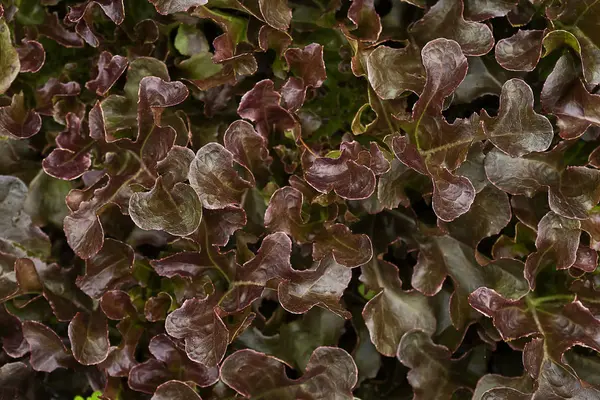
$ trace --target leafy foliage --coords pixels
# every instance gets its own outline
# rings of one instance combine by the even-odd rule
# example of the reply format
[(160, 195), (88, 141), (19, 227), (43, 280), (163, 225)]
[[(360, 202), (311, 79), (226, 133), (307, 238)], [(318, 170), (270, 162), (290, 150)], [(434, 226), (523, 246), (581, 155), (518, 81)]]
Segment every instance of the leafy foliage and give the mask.
[(600, 286), (598, 260), (600, 244), (600, 2), (587, 0), (122, 0), (2, 0), (0, 8), (0, 398), (139, 400), (327, 399), (504, 400), (600, 399)]

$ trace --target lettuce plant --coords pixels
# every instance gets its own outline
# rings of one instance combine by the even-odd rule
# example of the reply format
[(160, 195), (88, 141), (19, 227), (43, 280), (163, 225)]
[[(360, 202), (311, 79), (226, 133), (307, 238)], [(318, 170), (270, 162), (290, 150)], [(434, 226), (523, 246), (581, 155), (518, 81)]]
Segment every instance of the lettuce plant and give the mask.
[(600, 287), (597, 252), (600, 248), (600, 2), (589, 0), (89, 0), (1, 0), (0, 11), (0, 397), (4, 399), (69, 399), (95, 396), (107, 400), (335, 399), (502, 400), (600, 399)]

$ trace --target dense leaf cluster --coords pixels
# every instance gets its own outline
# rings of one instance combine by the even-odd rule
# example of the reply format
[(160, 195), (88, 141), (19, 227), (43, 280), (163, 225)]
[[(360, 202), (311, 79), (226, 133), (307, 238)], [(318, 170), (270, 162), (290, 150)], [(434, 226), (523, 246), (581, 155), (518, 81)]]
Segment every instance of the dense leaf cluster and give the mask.
[(1, 0), (0, 13), (0, 399), (71, 399), (101, 391), (103, 400), (328, 399), (600, 400), (600, 285), (597, 253), (600, 243), (600, 2), (591, 0), (76, 0)]

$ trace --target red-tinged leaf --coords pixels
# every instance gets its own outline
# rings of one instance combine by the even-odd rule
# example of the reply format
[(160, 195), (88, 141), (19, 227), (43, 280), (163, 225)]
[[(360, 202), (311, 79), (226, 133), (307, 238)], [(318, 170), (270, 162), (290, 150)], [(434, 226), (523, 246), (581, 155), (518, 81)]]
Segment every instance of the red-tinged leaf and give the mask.
[(329, 397), (330, 398), (348, 399), (352, 398), (352, 391), (357, 379), (357, 371), (353, 359), (343, 350), (338, 348), (324, 347), (319, 347), (313, 353), (308, 363), (303, 377), (297, 380), (291, 380), (286, 376), (284, 363), (276, 358), (251, 350), (239, 350), (225, 360), (221, 368), (221, 379), (238, 393), (247, 398), (260, 397), (268, 400), (295, 399), (301, 397), (312, 400)]
[(465, 0), (465, 15), (468, 20), (475, 21), (483, 21), (491, 18), (504, 16), (514, 9), (518, 2), (518, 0)]
[(14, 266), (17, 259), (16, 257), (9, 254), (0, 253), (0, 299), (3, 300), (9, 299), (13, 296), (19, 292), (19, 286), (17, 282), (16, 274)]
[(311, 231), (308, 221), (302, 217), (303, 194), (296, 188), (290, 186), (286, 186), (279, 189), (272, 195), (267, 209), (265, 213), (264, 222), (266, 228), (273, 232), (283, 232), (289, 235), (299, 242), (303, 243), (314, 240), (314, 235)]
[(218, 378), (218, 368), (208, 368), (201, 364), (189, 359), (185, 351), (165, 334), (154, 336), (150, 342), (149, 349), (153, 356), (175, 370), (179, 370), (183, 373), (185, 381), (191, 381), (202, 387), (212, 386)]
[[(600, 396), (600, 391), (596, 388), (585, 385), (579, 378), (574, 375), (567, 369), (549, 360), (545, 360), (540, 369), (540, 373), (538, 379), (538, 386), (535, 392), (529, 397), (524, 399), (539, 400), (545, 399), (554, 400), (560, 400), (561, 398), (586, 399), (593, 399)], [(489, 397), (484, 400), (493, 400), (493, 397)], [(495, 394), (491, 391), (490, 396)]]
[(202, 400), (195, 390), (183, 382), (175, 380), (171, 380), (163, 384), (158, 387), (151, 400)]
[(477, 310), (485, 315), (493, 318), (494, 325), (505, 340), (513, 340), (521, 337), (528, 336), (536, 332), (537, 328), (535, 322), (532, 318), (529, 310), (525, 301), (521, 299), (517, 300), (509, 300), (504, 298), (493, 290), (483, 287), (474, 291), (469, 297), (470, 304)]
[(0, 135), (7, 136), (14, 139), (26, 139), (38, 133), (41, 128), (41, 118), (39, 114), (33, 110), (26, 110), (23, 92), (13, 95), (11, 104), (6, 106), (0, 107)]
[(327, 309), (339, 315), (344, 318), (349, 319), (351, 315), (339, 302), (352, 277), (352, 273), (350, 269), (338, 263), (331, 257), (326, 257), (318, 262), (314, 268), (301, 271), (297, 271), (292, 275), (290, 280), (285, 280), (278, 285), (278, 298), (283, 308), (292, 313), (299, 314), (304, 314), (316, 305)]
[(419, 44), (423, 45), (437, 38), (444, 38), (456, 41), (460, 46), (465, 54), (471, 56), (480, 56), (488, 53), (492, 48), (494, 44), (494, 39), (490, 28), (486, 25), (478, 22), (466, 21), (463, 16), (464, 5), (463, 0), (440, 0), (419, 20), (410, 28), (410, 32), (414, 35)]
[(80, 48), (84, 46), (84, 40), (76, 33), (66, 29), (64, 25), (60, 21), (56, 12), (47, 14), (43, 24), (39, 25), (38, 29), (40, 34), (51, 39), (65, 47), (72, 48), (70, 47)]
[(576, 268), (586, 272), (594, 272), (598, 265), (598, 255), (597, 251), (591, 248), (586, 246), (580, 245), (577, 250), (575, 263), (572, 266), (572, 268)]
[(305, 101), (307, 92), (304, 82), (301, 78), (290, 77), (286, 82), (280, 89), (282, 105), (289, 111), (293, 112), (297, 112), (301, 108)]
[(87, 89), (94, 92), (98, 95), (101, 96), (105, 95), (120, 77), (127, 67), (129, 61), (125, 57), (117, 55), (113, 56), (110, 52), (105, 51), (100, 54), (97, 65), (97, 75), (91, 80), (85, 83)]
[(267, 139), (271, 130), (284, 130), (293, 128), (296, 123), (291, 114), (284, 108), (280, 105), (281, 95), (274, 90), (274, 82), (268, 79), (257, 82), (252, 90), (245, 93), (240, 102), (237, 111), (240, 117), (247, 119), (255, 123), (258, 132)]
[[(165, 108), (174, 106), (184, 101), (188, 95), (188, 90), (182, 82), (169, 82), (155, 76), (146, 76), (141, 79), (139, 86), (139, 95), (137, 111), (137, 118), (138, 132), (136, 140), (132, 146), (138, 151), (145, 166), (154, 171), (157, 162), (165, 158), (175, 141), (176, 137), (176, 132), (174, 128), (168, 125), (163, 125), (161, 116)], [(128, 85), (131, 83), (128, 78)]]
[(108, 327), (106, 318), (102, 312), (99, 310), (90, 314), (82, 313), (78, 313), (69, 324), (68, 330), (68, 334), (74, 358), (80, 363), (84, 365), (95, 365), (100, 363), (107, 358), (109, 349)]
[(541, 102), (545, 110), (555, 115), (558, 119), (557, 124), (560, 129), (560, 137), (567, 139), (573, 139), (582, 135), (591, 126), (600, 126), (600, 116), (597, 111), (600, 104), (600, 96), (589, 92), (581, 80), (574, 60), (569, 54), (565, 54), (559, 59), (554, 68), (546, 80), (540, 95)]
[(61, 267), (56, 264), (46, 264), (37, 260), (33, 259), (40, 281), (43, 285), (43, 295), (50, 305), (53, 313), (59, 321), (67, 322), (71, 320), (79, 310), (89, 310), (92, 306), (92, 300), (78, 289), (75, 283), (77, 272), (75, 268), (71, 268)]
[(152, 358), (144, 362), (133, 366), (129, 372), (128, 377), (128, 386), (135, 391), (151, 394), (162, 384), (173, 378), (172, 373), (164, 363), (156, 359)]
[(204, 210), (203, 214), (204, 224), (204, 228), (206, 231), (206, 240), (214, 246), (225, 246), (229, 241), (231, 236), (238, 230), (244, 227), (247, 222), (247, 217), (244, 209), (233, 206), (229, 206), (218, 210)]
[(184, 183), (177, 183), (171, 188), (166, 188), (160, 176), (150, 192), (136, 192), (129, 199), (129, 214), (136, 225), (145, 230), (163, 230), (168, 233), (177, 236), (186, 236), (192, 233), (199, 227), (202, 216), (202, 205), (196, 193), (192, 187)]
[(373, 164), (374, 159), (369, 151), (361, 150), (360, 145), (356, 142), (343, 142), (340, 146), (340, 154), (338, 158), (320, 157), (313, 161), (305, 172), (305, 178), (308, 183), (317, 190), (322, 193), (326, 193), (333, 190), (336, 194), (345, 199), (354, 200), (366, 199), (372, 195), (375, 189), (376, 180), (375, 176), (376, 168)]
[(490, 400), (497, 400), (501, 399), (516, 400), (540, 400), (544, 399), (557, 400), (568, 398), (587, 399), (592, 399), (597, 397), (600, 393), (596, 388), (590, 387), (583, 384), (573, 373), (550, 360), (544, 360), (540, 368), (537, 387), (534, 389), (531, 384), (521, 378), (507, 378), (491, 375), (487, 375), (482, 378), (483, 381), (487, 377), (494, 377), (487, 379), (486, 386), (482, 385), (482, 389), (488, 389), (484, 392), (475, 390), (479, 397), (473, 399)]
[(406, 47), (399, 49), (384, 46), (380, 46), (369, 53), (367, 60), (367, 73), (369, 81), (375, 92), (379, 97), (385, 100), (389, 100), (397, 98), (406, 91), (410, 91), (418, 94), (422, 92), (425, 85), (425, 71), (422, 65), (419, 52), (415, 45), (409, 43)]
[(135, 316), (137, 312), (128, 293), (120, 290), (109, 290), (103, 294), (100, 303), (102, 310), (108, 318), (115, 320), (122, 320), (130, 316)]
[(108, 355), (106, 359), (97, 366), (104, 371), (111, 377), (127, 377), (131, 368), (138, 364), (135, 355), (136, 348), (141, 337), (144, 331), (143, 327), (129, 318), (120, 322), (117, 327), (121, 335), (121, 341), (118, 347), (114, 346), (109, 348)]
[(138, 172), (140, 165), (134, 158), (127, 158), (116, 174), (110, 176), (107, 181), (102, 175), (91, 187), (87, 188), (87, 193), (73, 189), (67, 197), (67, 204), (72, 212), (64, 220), (64, 229), (67, 241), (76, 254), (84, 259), (90, 258), (100, 250), (104, 241), (104, 231), (97, 214), (99, 210), (107, 204), (115, 200), (120, 191), (129, 183)]
[(69, 180), (73, 180), (80, 177), (82, 175), (91, 167), (92, 162), (90, 154), (86, 152), (74, 152), (68, 149), (56, 148), (44, 159), (42, 164), (45, 172), (49, 175), (58, 179)]
[(407, 207), (410, 205), (410, 199), (407, 193), (407, 189), (416, 187), (421, 188), (423, 192), (431, 191), (430, 187), (431, 185), (428, 178), (418, 173), (395, 158), (390, 163), (391, 166), (390, 171), (380, 176), (377, 188), (377, 197), (382, 206), (391, 210), (400, 206)]
[(265, 21), (273, 28), (283, 31), (288, 31), (292, 16), (292, 11), (288, 5), (287, 0), (259, 0), (258, 3), (260, 11)]
[(168, 334), (176, 338), (185, 340), (185, 350), (190, 359), (203, 365), (209, 368), (218, 365), (224, 356), (228, 343), (228, 331), (225, 325), (215, 310), (216, 303), (216, 297), (212, 296), (202, 300), (197, 298), (186, 300), (181, 307), (169, 314), (165, 323), (165, 328)]
[(187, 180), (190, 165), (194, 158), (195, 154), (190, 148), (174, 145), (169, 151), (166, 157), (157, 163), (157, 171), (161, 177), (165, 186), (169, 188), (174, 186), (177, 183)]
[(43, 286), (36, 268), (35, 263), (31, 259), (25, 258), (18, 258), (14, 264), (14, 268), (17, 282), (21, 293), (38, 292), (43, 290)]
[(235, 167), (233, 154), (218, 143), (210, 143), (200, 148), (191, 164), (188, 177), (192, 188), (196, 191), (204, 208), (211, 209), (220, 209), (232, 205), (236, 205), (240, 204), (243, 193), (254, 185), (253, 178), (249, 181), (241, 177)]
[(269, 49), (274, 49), (278, 55), (278, 56), (282, 56), (285, 51), (290, 45), (293, 41), (291, 37), (288, 33), (275, 29), (267, 25), (265, 25), (260, 28), (258, 36), (258, 40), (259, 46), (261, 50), (266, 51)]
[(370, 261), (373, 256), (373, 250), (371, 240), (366, 234), (353, 234), (351, 230), (345, 225), (341, 224), (335, 224), (328, 227), (318, 235), (313, 246), (313, 259), (318, 260), (332, 254), (336, 262), (350, 268), (358, 267)]
[(549, 152), (543, 153), (532, 153), (526, 156), (518, 158), (511, 157), (497, 150), (493, 150), (488, 153), (485, 160), (485, 168), (487, 176), (492, 183), (502, 190), (514, 195), (522, 194), (531, 198), (538, 190), (548, 187), (548, 201), (552, 210), (556, 213), (567, 218), (583, 220), (587, 219), (591, 210), (600, 200), (600, 190), (598, 185), (600, 174), (597, 170), (585, 167), (573, 166), (563, 169), (561, 163), (566, 146), (559, 146)]
[[(536, 230), (539, 222), (550, 210), (548, 203), (547, 195), (545, 193), (541, 192), (530, 198), (525, 196), (518, 195), (511, 198), (511, 206), (516, 217), (525, 225), (531, 229)], [(535, 240), (535, 234), (534, 236), (534, 242)]]
[(55, 78), (51, 78), (41, 87), (36, 90), (36, 101), (37, 105), (36, 110), (43, 115), (52, 115), (52, 111), (54, 104), (54, 99), (57, 97), (71, 97), (79, 95), (80, 91), (80, 85), (76, 82), (73, 81), (64, 83)]
[(556, 269), (566, 269), (572, 267), (577, 258), (577, 250), (579, 246), (581, 231), (581, 225), (580, 221), (565, 218), (552, 212), (548, 212), (540, 221), (537, 228), (538, 235), (536, 239), (536, 252), (531, 254), (527, 259), (525, 271), (525, 276), (533, 290), (536, 286), (536, 277), (541, 270), (555, 264)]
[[(394, 136), (392, 140), (392, 147), (398, 159), (418, 172), (432, 177), (440, 173), (441, 167), (454, 172), (465, 161), (472, 143), (483, 137), (478, 116), (474, 113), (470, 119), (456, 119), (451, 125), (442, 117), (438, 116), (434, 117), (426, 115), (422, 117), (419, 123), (406, 123), (405, 128), (410, 134), (405, 136)], [(408, 143), (408, 138), (412, 142), (419, 143), (418, 149), (416, 144)]]
[(78, 277), (76, 282), (78, 287), (85, 293), (93, 298), (99, 298), (105, 293), (110, 290), (118, 289), (132, 283), (131, 269), (133, 265), (134, 257), (134, 251), (130, 246), (122, 242), (111, 239), (106, 239), (102, 248), (97, 254), (86, 260), (86, 272), (84, 276)]
[[(491, 400), (494, 398), (492, 394), (496, 394), (500, 391), (503, 393), (509, 393), (514, 397), (505, 397), (508, 399), (518, 399), (521, 394), (531, 393), (533, 390), (532, 378), (527, 373), (520, 377), (506, 377), (501, 375), (491, 374), (486, 374), (478, 382), (473, 394), (473, 400)], [(529, 400), (529, 397), (523, 397), (523, 399)]]
[(468, 57), (469, 68), (466, 76), (454, 93), (453, 104), (467, 104), (474, 100), (487, 95), (498, 95), (501, 90), (502, 83), (507, 80), (511, 73), (506, 71), (494, 62), (490, 62), (488, 58), (480, 57)]
[(560, 154), (560, 149), (553, 149), (553, 151), (545, 153), (534, 153), (524, 157), (516, 158), (510, 156), (498, 150), (492, 150), (486, 155), (485, 162), (485, 171), (490, 182), (502, 190), (510, 194), (531, 197), (545, 185), (554, 186), (558, 179), (558, 165)]
[(203, 252), (181, 252), (159, 260), (152, 260), (150, 263), (156, 272), (161, 276), (167, 277), (171, 278), (175, 276), (190, 277), (198, 277), (207, 273), (208, 271), (225, 267), (224, 273), (228, 274), (234, 269), (235, 263), (231, 253), (221, 254), (212, 247), (207, 249), (203, 246)]
[(302, 49), (296, 48), (291, 48), (286, 51), (284, 56), (292, 73), (297, 77), (301, 78), (305, 86), (315, 88), (320, 87), (327, 78), (323, 56), (323, 46), (317, 43), (313, 43), (306, 46)]
[(269, 167), (272, 162), (272, 158), (269, 153), (267, 140), (261, 135), (256, 132), (251, 124), (242, 120), (238, 120), (229, 125), (223, 137), (224, 147), (232, 153), (236, 162), (246, 167), (257, 177), (263, 177), (269, 174)]
[[(421, 93), (418, 101), (413, 108), (413, 118), (418, 121), (425, 112), (434, 115), (440, 114), (442, 110), (444, 99), (452, 94), (466, 76), (468, 66), (467, 59), (458, 43), (452, 40), (442, 39), (436, 39), (426, 44), (421, 51), (422, 60), (426, 75), (425, 85)], [(442, 0), (438, 4), (448, 1), (455, 1), (453, 0)]]
[(26, 364), (22, 362), (6, 362), (0, 369), (0, 394), (6, 398), (19, 398), (22, 394), (26, 392), (31, 379), (34, 375), (30, 367)]
[(412, 280), (412, 286), (425, 295), (432, 296), (440, 291), (446, 276), (450, 276), (454, 284), (455, 290), (450, 303), (451, 319), (454, 326), (461, 328), (469, 321), (477, 318), (477, 314), (471, 308), (468, 303), (468, 295), (479, 287), (485, 286), (492, 287), (508, 296), (518, 298), (529, 291), (527, 283), (523, 276), (523, 263), (517, 260), (505, 259), (498, 260), (481, 267), (475, 259), (474, 249), (448, 236), (433, 236), (421, 243), (418, 259), (413, 271)]
[(146, 302), (144, 306), (144, 315), (148, 321), (155, 322), (160, 321), (164, 321), (174, 302), (170, 295), (164, 292), (160, 292), (157, 296), (149, 298)]
[(362, 312), (371, 340), (380, 353), (392, 358), (396, 353), (400, 340), (405, 333), (415, 328), (420, 329), (430, 335), (436, 331), (436, 321), (434, 313), (427, 297), (416, 291), (403, 291), (402, 283), (398, 275), (398, 269), (395, 265), (383, 260), (380, 255), (361, 267), (362, 273), (360, 279), (368, 289), (378, 292), (367, 303)]
[(598, 63), (600, 59), (600, 51), (597, 40), (597, 31), (594, 30), (594, 25), (597, 20), (600, 9), (597, 4), (593, 3), (569, 1), (558, 6), (548, 8), (547, 15), (551, 19), (556, 19), (561, 24), (567, 28), (572, 35), (575, 36), (580, 46), (576, 46), (576, 50), (581, 56), (583, 74), (586, 82), (591, 85), (596, 85), (600, 83), (600, 71)]
[(534, 5), (530, 2), (525, 0), (519, 0), (517, 6), (512, 9), (507, 15), (507, 18), (510, 24), (514, 27), (520, 27), (528, 24), (532, 19), (536, 12)]
[[(431, 178), (433, 185), (433, 209), (441, 220), (449, 222), (455, 219), (469, 210), (475, 196), (475, 188), (468, 178), (451, 172), (457, 169), (467, 157), (471, 144), (480, 137), (478, 116), (474, 116), (469, 119), (458, 119), (452, 124), (447, 123), (445, 119), (439, 116), (434, 117), (423, 115), (419, 122), (409, 122), (403, 121), (404, 129), (414, 133), (409, 136), (393, 136), (392, 141), (392, 148), (396, 156), (402, 163), (418, 172)], [(419, 143), (418, 147), (410, 141)]]
[(542, 41), (544, 37), (544, 31), (540, 30), (519, 30), (515, 35), (501, 40), (496, 44), (495, 55), (497, 61), (503, 68), (513, 71), (533, 71), (539, 62), (542, 52)]
[(484, 109), (481, 116), (483, 129), (486, 135), (493, 144), (501, 150), (513, 157), (520, 157), (532, 152), (541, 152), (547, 150), (550, 146), (554, 135), (552, 125), (546, 117), (535, 112), (533, 108), (534, 104), (533, 90), (521, 79), (511, 79), (503, 85), (500, 97), (500, 106), (497, 117), (491, 118)]
[(449, 223), (442, 223), (438, 222), (438, 225), (447, 230), (451, 236), (461, 241), (470, 245), (476, 249), (480, 241), (483, 239), (499, 233), (503, 228), (507, 226), (511, 219), (511, 207), (507, 194), (491, 185), (486, 185), (480, 192), (476, 194), (475, 199), (468, 212), (455, 219)]
[(151, 2), (159, 13), (164, 15), (177, 13), (178, 12), (187, 12), (190, 8), (200, 6), (207, 4), (208, 0), (153, 0)]
[(433, 209), (439, 219), (446, 222), (450, 222), (461, 216), (468, 212), (475, 199), (475, 189), (468, 178), (457, 176), (453, 174), (443, 167), (433, 176)]
[(4, 303), (0, 308), (0, 338), (2, 342), (2, 349), (8, 355), (13, 358), (19, 358), (25, 356), (30, 350), (30, 345), (24, 337), (22, 325), (18, 318), (9, 313)]
[(88, 134), (88, 129), (86, 124), (74, 113), (68, 113), (65, 118), (65, 128), (56, 138), (56, 144), (62, 149), (66, 149), (75, 152), (79, 152), (86, 153), (85, 148), (89, 148), (91, 140)]
[(483, 356), (479, 351), (473, 351), (458, 359), (452, 359), (450, 351), (444, 346), (435, 344), (431, 339), (428, 334), (420, 330), (412, 330), (404, 335), (401, 340), (397, 352), (397, 358), (406, 366), (411, 369), (408, 373), (407, 378), (413, 389), (414, 400), (437, 399), (451, 398), (454, 392), (461, 388), (470, 388), (474, 386), (473, 375), (482, 374), (486, 369), (480, 367), (478, 358)]
[(150, 341), (149, 347), (150, 353), (156, 358), (134, 366), (131, 370), (129, 376), (129, 384), (133, 389), (147, 393), (153, 393), (160, 384), (172, 379), (180, 379), (191, 382), (201, 387), (211, 386), (218, 380), (219, 374), (218, 368), (208, 368), (200, 364), (189, 359), (184, 350), (178, 343), (172, 340), (167, 336), (163, 334), (153, 337)]
[(100, 7), (107, 17), (109, 17), (115, 24), (120, 25), (123, 21), (125, 17), (124, 5), (122, 0), (106, 0), (98, 1), (92, 0), (69, 7), (69, 11), (67, 14), (66, 19), (71, 22), (77, 22), (81, 20), (87, 12), (91, 11), (91, 7), (96, 4)]
[(28, 72), (35, 73), (39, 71), (45, 63), (46, 53), (42, 44), (35, 40), (31, 40), (23, 39), (20, 47), (16, 48), (20, 62), (20, 72)]
[(64, 221), (64, 229), (70, 246), (77, 255), (84, 259), (90, 258), (99, 252), (104, 242), (104, 230), (97, 215), (82, 215), (75, 217), (67, 216)]
[(64, 21), (75, 25), (75, 29), (78, 35), (82, 37), (91, 47), (98, 47), (102, 38), (95, 31), (92, 25), (91, 16), (93, 12), (92, 7), (96, 4), (102, 9), (105, 15), (111, 19), (114, 23), (118, 25), (122, 23), (125, 17), (125, 13), (123, 0), (106, 0), (102, 1), (90, 1), (70, 6)]
[(515, 234), (514, 239), (502, 234), (494, 244), (492, 250), (492, 255), (494, 259), (503, 258), (509, 258), (522, 259), (529, 255), (535, 243), (537, 232), (521, 222), (517, 222), (515, 226)]
[(375, 0), (353, 0), (348, 12), (348, 19), (356, 25), (356, 29), (352, 30), (351, 34), (361, 40), (376, 42), (382, 30), (381, 20), (375, 8)]
[(568, 167), (561, 175), (560, 184), (558, 190), (551, 188), (549, 191), (548, 200), (550, 208), (555, 212), (568, 218), (583, 220), (588, 219), (591, 211), (597, 205), (600, 200), (600, 173), (598, 170), (584, 167)]
[[(535, 334), (541, 335), (543, 339), (538, 339), (540, 347), (543, 341), (543, 354), (556, 363), (563, 364), (563, 355), (565, 351), (576, 345), (583, 345), (599, 352), (600, 346), (600, 340), (592, 333), (600, 326), (600, 322), (578, 301), (571, 302), (566, 304), (558, 302), (546, 301), (543, 297), (538, 299), (528, 297), (518, 300), (507, 300), (493, 290), (483, 287), (473, 292), (468, 299), (471, 305), (486, 316), (493, 318), (494, 324), (502, 336), (504, 340), (516, 339)], [(537, 356), (537, 346), (525, 347), (524, 364), (535, 364)]]
[(284, 233), (278, 232), (269, 235), (264, 238), (260, 247), (255, 257), (243, 264), (237, 271), (234, 283), (229, 292), (224, 297), (221, 303), (221, 307), (228, 312), (236, 312), (243, 309), (259, 298), (264, 288), (270, 280), (274, 279), (281, 280), (291, 280), (294, 276), (294, 271), (291, 266), (290, 261), (290, 257), (292, 249), (292, 244), (290, 238)]
[(72, 356), (55, 332), (46, 326), (38, 322), (32, 321), (26, 321), (22, 323), (23, 329), (23, 335), (25, 339), (29, 344), (31, 352), (30, 359), (30, 364), (35, 371), (51, 372), (58, 368), (70, 368), (72, 364)]

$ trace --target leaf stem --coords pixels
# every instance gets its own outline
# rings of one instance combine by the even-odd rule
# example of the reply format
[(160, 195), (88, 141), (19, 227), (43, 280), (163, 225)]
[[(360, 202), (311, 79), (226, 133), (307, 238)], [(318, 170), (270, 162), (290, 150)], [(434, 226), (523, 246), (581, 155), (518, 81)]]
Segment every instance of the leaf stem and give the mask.
[(559, 294), (555, 294), (557, 295), (552, 295), (534, 298), (528, 298), (527, 302), (533, 306), (535, 307), (541, 304), (549, 302), (562, 301), (566, 301), (571, 302), (575, 299), (575, 295)]

